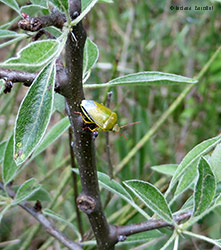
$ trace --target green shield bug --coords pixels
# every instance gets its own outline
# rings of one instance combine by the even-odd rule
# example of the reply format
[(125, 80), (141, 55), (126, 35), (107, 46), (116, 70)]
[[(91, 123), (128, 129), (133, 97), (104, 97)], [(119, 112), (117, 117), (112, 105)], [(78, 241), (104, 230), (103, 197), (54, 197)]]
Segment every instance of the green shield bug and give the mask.
[[(83, 113), (79, 113), (86, 124), (89, 124), (88, 129), (93, 132), (106, 131), (104, 132), (111, 131), (118, 133), (124, 137), (127, 141), (127, 139), (124, 135), (119, 132), (121, 128), (135, 124), (140, 122), (136, 122), (125, 125), (120, 127), (117, 122), (117, 114), (108, 108), (103, 105), (92, 100), (82, 100), (81, 104), (80, 105), (82, 112)], [(96, 125), (91, 128), (90, 124)]]

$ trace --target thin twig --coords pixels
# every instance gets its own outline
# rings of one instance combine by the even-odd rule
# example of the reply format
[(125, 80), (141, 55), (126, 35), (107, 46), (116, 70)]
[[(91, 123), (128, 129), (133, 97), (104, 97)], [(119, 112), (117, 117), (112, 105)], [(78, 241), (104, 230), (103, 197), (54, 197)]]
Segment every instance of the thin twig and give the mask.
[[(62, 243), (69, 249), (74, 250), (82, 250), (81, 246), (78, 244), (74, 242), (69, 239), (58, 230), (53, 223), (46, 218), (41, 212), (37, 211), (36, 210), (30, 203), (26, 202), (22, 202), (18, 204), (18, 205), (31, 215), (37, 220), (41, 223), (47, 232)], [(11, 198), (13, 198), (15, 197), (15, 193), (11, 188), (7, 187), (6, 191)], [(4, 186), (3, 183), (0, 182), (0, 189), (4, 190)]]
[(66, 18), (64, 14), (55, 9), (53, 9), (52, 14), (39, 17), (30, 17), (26, 14), (24, 12), (23, 17), (25, 18), (18, 22), (19, 29), (20, 28), (27, 31), (31, 31), (33, 32), (38, 31), (45, 27), (52, 26), (62, 29), (63, 26), (66, 21)]
[[(116, 225), (118, 238), (121, 236), (127, 236), (142, 232), (151, 230), (158, 229), (164, 227), (173, 227), (173, 224), (171, 223), (165, 222), (164, 220), (160, 219), (152, 219), (138, 224), (134, 224), (122, 226), (117, 226)], [(190, 218), (192, 214), (192, 211), (188, 211), (188, 212), (183, 213), (176, 215), (175, 215), (173, 219), (178, 223), (181, 221), (186, 220)]]

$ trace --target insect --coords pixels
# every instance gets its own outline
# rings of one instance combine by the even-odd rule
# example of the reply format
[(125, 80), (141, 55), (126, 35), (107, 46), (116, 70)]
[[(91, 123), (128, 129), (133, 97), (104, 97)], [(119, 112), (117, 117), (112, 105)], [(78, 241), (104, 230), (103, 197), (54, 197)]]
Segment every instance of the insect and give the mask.
[(125, 136), (119, 132), (121, 128), (135, 124), (140, 122), (136, 122), (128, 124), (123, 126), (119, 126), (117, 122), (117, 114), (108, 108), (103, 105), (92, 100), (82, 100), (81, 104), (80, 105), (82, 112), (82, 113), (79, 112), (83, 120), (87, 125), (87, 127), (86, 128), (93, 132), (106, 131), (104, 132), (112, 131), (118, 133), (124, 137), (127, 140), (126, 136)]

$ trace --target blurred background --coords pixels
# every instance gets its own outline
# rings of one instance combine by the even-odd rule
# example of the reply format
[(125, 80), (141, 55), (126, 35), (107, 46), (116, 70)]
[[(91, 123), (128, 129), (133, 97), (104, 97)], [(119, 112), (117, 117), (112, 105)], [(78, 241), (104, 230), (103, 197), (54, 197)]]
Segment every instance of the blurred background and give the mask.
[[(221, 1), (205, 1), (135, 0), (116, 1), (112, 4), (97, 4), (83, 22), (88, 35), (98, 46), (100, 52), (98, 63), (94, 69), (87, 83), (102, 83), (126, 74), (143, 71), (159, 71), (193, 77), (197, 75), (221, 43)], [(119, 181), (135, 178), (151, 182), (163, 191), (169, 183), (169, 177), (152, 171), (151, 166), (173, 163), (179, 163), (189, 150), (202, 141), (220, 134), (221, 114), (221, 54), (214, 62), (209, 70), (187, 97), (151, 139), (136, 154), (114, 178)], [(113, 92), (110, 102), (111, 109), (117, 112), (120, 126), (135, 121), (142, 123), (126, 128), (122, 131), (128, 138), (127, 142), (122, 136), (109, 132), (111, 160), (114, 168), (120, 162), (149, 130), (183, 90), (185, 86), (157, 87), (139, 87), (120, 87), (109, 89), (102, 88), (85, 90), (85, 97), (104, 104), (108, 90)], [(53, 174), (42, 183), (45, 189), (53, 196), (60, 180), (64, 174), (64, 169), (70, 164), (68, 133), (66, 133), (44, 152), (34, 159), (31, 163), (15, 181), (21, 183), (28, 178), (33, 177), (40, 181), (44, 178), (48, 171), (61, 165)], [(0, 141), (6, 140), (10, 134), (14, 124), (18, 108), (27, 90), (24, 86), (17, 83), (10, 94), (0, 96)], [(4, 218), (0, 226), (0, 242), (29, 236), (28, 227), (34, 228), (35, 221), (18, 208), (14, 208)], [(220, 238), (221, 232), (221, 209), (216, 209), (216, 213), (210, 214), (194, 227), (194, 231), (215, 238)], [(74, 211), (72, 187), (72, 181), (70, 178), (55, 208), (63, 217), (69, 218)], [(105, 134), (103, 131), (96, 140), (98, 170), (108, 174), (108, 169)], [(115, 224), (126, 224), (141, 221), (142, 217), (131, 208), (110, 221)], [(1, 62), (12, 56), (31, 40), (27, 39), (0, 49), (0, 58)], [(29, 245), (27, 249), (63, 249), (56, 247), (58, 243), (51, 243), (50, 248), (40, 248), (46, 241), (48, 237), (42, 229)], [(114, 196), (105, 210), (109, 220), (115, 213), (127, 204), (119, 198)], [(0, 2), (0, 26), (16, 17), (16, 13)], [(184, 241), (180, 249), (213, 249), (211, 245), (202, 242)], [(49, 128), (66, 115), (61, 104), (53, 115)], [(213, 6), (213, 10), (194, 10), (196, 4), (200, 7)], [(149, 249), (159, 249), (163, 241), (147, 247)], [(175, 205), (175, 209), (180, 207), (188, 196), (180, 198), (180, 203)], [(85, 233), (89, 227), (86, 217), (83, 215)], [(120, 246), (118, 249), (132, 249), (138, 245)], [(107, 191), (102, 190), (102, 198), (105, 203)], [(182, 6), (192, 6), (192, 10), (181, 10)], [(28, 1), (17, 1), (21, 6)], [(11, 28), (17, 31), (16, 22)], [(67, 228), (66, 233), (71, 235), (71, 230)], [(176, 10), (177, 5), (180, 9)]]

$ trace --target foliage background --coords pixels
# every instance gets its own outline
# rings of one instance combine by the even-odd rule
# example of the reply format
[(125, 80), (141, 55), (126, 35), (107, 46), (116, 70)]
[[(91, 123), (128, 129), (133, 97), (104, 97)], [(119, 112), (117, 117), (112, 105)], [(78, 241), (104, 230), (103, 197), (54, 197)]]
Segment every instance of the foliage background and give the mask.
[[(100, 4), (96, 6), (84, 21), (88, 36), (97, 44), (100, 51), (98, 64), (93, 71), (89, 83), (106, 82), (115, 77), (128, 73), (143, 71), (158, 71), (172, 73), (192, 77), (199, 72), (220, 44), (221, 15), (220, 17), (221, 3), (215, 2), (195, 1), (199, 5), (214, 5), (214, 11), (171, 11), (169, 6), (178, 4), (178, 1), (130, 0), (126, 1), (116, 1), (111, 5)], [(204, 140), (220, 133), (221, 113), (221, 64), (219, 55), (206, 75), (190, 93), (183, 104), (179, 106), (157, 133), (136, 155), (115, 178), (121, 181), (134, 178), (149, 181), (157, 186), (163, 191), (168, 185), (168, 178), (153, 171), (150, 167), (156, 165), (168, 163), (179, 163), (185, 154), (195, 145)], [(110, 133), (111, 155), (112, 162), (115, 167), (127, 154), (130, 150), (144, 135), (185, 87), (172, 86), (174, 87), (119, 87), (112, 89), (111, 108), (118, 113), (120, 125), (135, 121), (141, 121), (140, 124), (127, 128), (124, 133), (129, 139), (128, 143), (118, 135)], [(50, 170), (60, 165), (62, 166), (43, 182), (44, 188), (50, 192), (52, 196), (56, 194), (56, 188), (65, 174), (69, 160), (68, 134), (66, 132), (59, 140), (38, 156), (16, 181), (21, 183), (34, 176), (40, 181)], [(0, 140), (7, 139), (14, 124), (19, 105), (27, 89), (17, 84), (11, 94), (1, 95), (0, 100)], [(15, 206), (3, 219), (0, 228), (0, 242), (21, 237), (29, 233), (27, 227), (32, 227), (36, 222)], [(215, 238), (219, 238), (221, 234), (221, 208), (207, 216), (199, 223), (195, 225), (194, 231)], [(73, 204), (72, 181), (69, 177), (63, 192), (59, 197), (54, 208), (65, 218), (70, 218), (74, 208)], [(107, 157), (104, 149), (105, 143), (105, 136), (102, 132), (96, 140), (98, 170), (107, 173)], [(138, 222), (142, 218), (130, 207), (111, 223), (120, 224)], [(105, 210), (109, 218), (127, 204), (115, 195)], [(0, 50), (0, 62), (14, 55), (25, 44), (18, 42), (17, 44)], [(85, 98), (103, 102), (107, 90), (101, 89), (93, 90), (87, 89)], [(4, 5), (0, 3), (0, 24), (5, 23), (16, 14)], [(41, 245), (47, 240), (48, 236), (41, 231), (28, 249), (35, 249)], [(64, 116), (64, 111), (54, 112), (49, 128)], [(194, 249), (195, 242), (185, 241), (181, 245), (182, 249)], [(204, 242), (197, 242), (197, 246), (202, 249), (208, 249), (212, 247)], [(159, 249), (163, 241), (153, 245), (147, 249)], [(82, 215), (84, 219), (84, 229), (88, 228), (87, 219)], [(179, 204), (174, 205), (178, 207), (187, 199), (183, 196)], [(104, 202), (107, 194), (105, 189), (102, 193)], [(126, 247), (121, 246), (120, 249), (132, 249), (132, 246)], [(67, 229), (67, 234), (72, 235), (71, 229)], [(64, 159), (68, 159), (64, 164), (60, 164)], [(18, 209), (20, 216), (16, 216)], [(23, 4), (23, 0), (18, 3)]]

